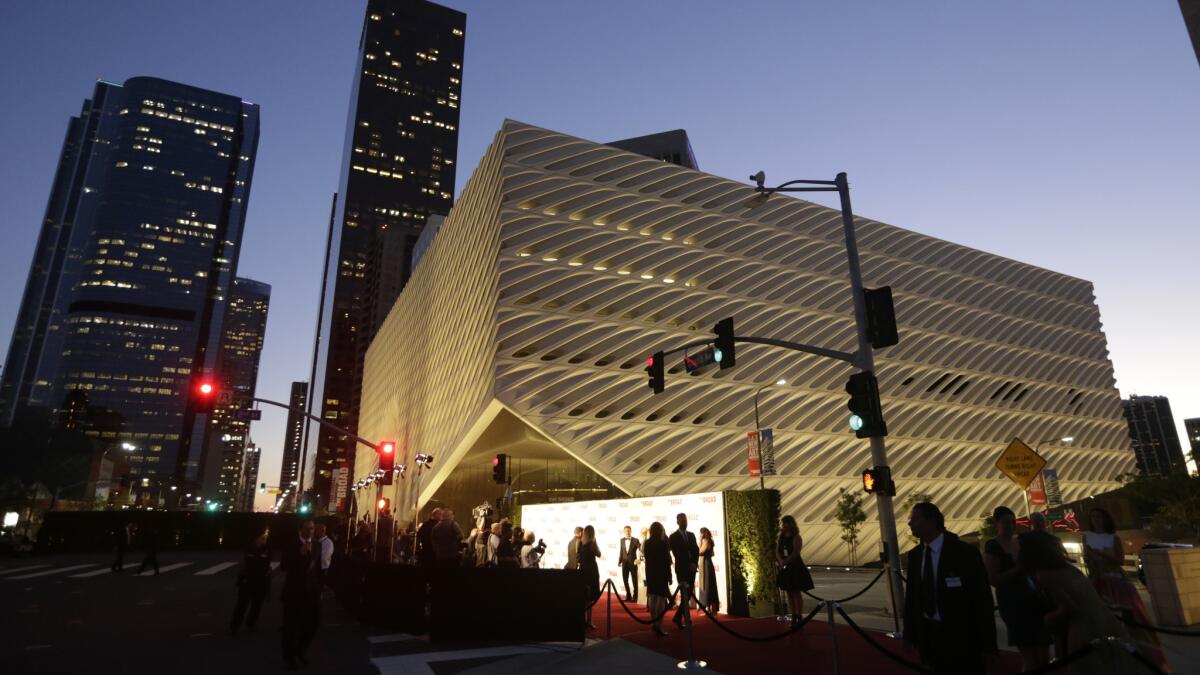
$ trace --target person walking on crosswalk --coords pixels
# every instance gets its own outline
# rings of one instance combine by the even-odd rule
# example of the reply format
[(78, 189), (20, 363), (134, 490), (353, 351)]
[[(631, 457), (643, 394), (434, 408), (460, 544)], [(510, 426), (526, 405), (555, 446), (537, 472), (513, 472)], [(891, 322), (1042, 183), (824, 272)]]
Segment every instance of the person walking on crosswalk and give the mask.
[(256, 538), (245, 554), (241, 571), (237, 579), (238, 596), (230, 626), (230, 634), (236, 634), (245, 617), (248, 629), (253, 632), (263, 603), (269, 593), (271, 569), (271, 554), (267, 544), (268, 540), (267, 533), (262, 533)]
[(121, 525), (114, 532), (114, 539), (116, 547), (116, 557), (111, 567), (111, 571), (119, 573), (123, 572), (123, 566), (125, 554), (128, 549), (132, 544), (135, 531), (135, 526), (132, 522)]
[(153, 524), (148, 524), (142, 529), (141, 542), (144, 552), (144, 557), (138, 570), (138, 574), (142, 573), (149, 564), (153, 566), (155, 576), (159, 576), (159, 566), (157, 557), (158, 545), (158, 534), (156, 529)]

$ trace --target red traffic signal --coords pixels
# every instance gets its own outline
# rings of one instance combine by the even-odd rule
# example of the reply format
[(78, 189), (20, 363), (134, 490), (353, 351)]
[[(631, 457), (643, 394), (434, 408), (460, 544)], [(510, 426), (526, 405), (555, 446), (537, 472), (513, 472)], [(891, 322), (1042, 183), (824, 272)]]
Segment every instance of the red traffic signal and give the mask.
[(396, 449), (396, 443), (392, 441), (384, 441), (379, 444), (379, 469), (384, 472), (383, 479), (383, 484), (388, 485), (392, 484), (392, 477), (395, 463)]
[(381, 513), (389, 510), (390, 504), (390, 498), (383, 497), (378, 500), (377, 504), (377, 508)]
[(192, 398), (194, 409), (198, 412), (209, 413), (213, 410), (217, 397), (217, 387), (211, 380), (202, 380), (195, 385), (194, 390), (194, 394)]
[(493, 463), (492, 477), (494, 482), (498, 484), (503, 484), (508, 482), (507, 473), (507, 454), (501, 453), (494, 456)]

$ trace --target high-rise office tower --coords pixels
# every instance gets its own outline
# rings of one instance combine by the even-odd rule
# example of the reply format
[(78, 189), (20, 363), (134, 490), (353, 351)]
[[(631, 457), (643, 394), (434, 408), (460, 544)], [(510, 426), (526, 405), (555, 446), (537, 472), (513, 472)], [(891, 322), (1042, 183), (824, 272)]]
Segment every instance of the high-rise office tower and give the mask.
[[(314, 414), (353, 433), (357, 429), (363, 362), (366, 349), (411, 274), (412, 253), (428, 216), (448, 213), (453, 199), (466, 14), (423, 0), (368, 0), (355, 73), (336, 209), (324, 291), (318, 357), (312, 385)], [(319, 502), (333, 508), (347, 495), (332, 493), (334, 471), (353, 466), (356, 441), (323, 427), (309, 431), (311, 462), (306, 466), (304, 486), (316, 488)]]
[(1189, 441), (1192, 463), (1200, 462), (1200, 418), (1190, 418), (1184, 420), (1185, 430)]
[(297, 483), (305, 420), (303, 412), (306, 408), (308, 387), (308, 382), (292, 382), (289, 403), (289, 410), (286, 425), (280, 474), (278, 486), (281, 490), (294, 489)]
[(1128, 399), (1122, 400), (1123, 414), (1128, 425), (1132, 447), (1135, 453), (1137, 468), (1143, 473), (1149, 475), (1164, 476), (1172, 471), (1184, 469), (1184, 460), (1168, 398), (1161, 396), (1143, 396), (1133, 395)]
[(64, 416), (87, 410), (115, 423), (86, 430), (105, 443), (126, 442), (135, 448), (128, 455), (131, 472), (193, 482), (198, 479), (204, 424), (191, 399), (196, 384), (215, 370), (222, 327), (238, 258), (258, 138), (259, 107), (236, 97), (155, 78), (137, 77), (118, 85), (100, 81), (80, 116), (70, 121), (0, 386), (0, 424), (23, 413)]
[(241, 458), (243, 462), (239, 467), (236, 495), (232, 507), (234, 511), (253, 512), (255, 504), (257, 485), (261, 455), (261, 448), (251, 442), (245, 448)]
[(220, 504), (220, 508), (227, 510), (237, 507), (243, 469), (243, 453), (250, 444), (248, 411), (253, 408), (260, 357), (264, 342), (271, 288), (268, 284), (240, 277), (234, 279), (223, 324), (217, 364), (213, 378), (218, 390), (226, 395), (216, 404), (205, 428), (201, 495)]

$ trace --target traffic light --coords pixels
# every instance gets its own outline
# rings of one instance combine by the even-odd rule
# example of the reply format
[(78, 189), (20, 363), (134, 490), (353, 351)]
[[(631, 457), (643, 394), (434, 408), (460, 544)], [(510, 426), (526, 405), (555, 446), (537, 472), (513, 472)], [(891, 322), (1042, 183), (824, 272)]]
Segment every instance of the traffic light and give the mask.
[(851, 412), (849, 425), (858, 438), (882, 437), (887, 435), (887, 429), (883, 417), (876, 378), (870, 370), (852, 374), (845, 388), (850, 397), (848, 407)]
[(212, 413), (217, 397), (217, 386), (210, 380), (201, 380), (196, 384), (192, 398), (194, 410), (201, 413)]
[(866, 308), (869, 340), (873, 348), (878, 349), (898, 344), (898, 331), (895, 316), (891, 286), (885, 286), (877, 289), (863, 289)]
[(390, 499), (386, 497), (381, 497), (377, 502), (377, 509), (381, 514), (389, 512), (390, 507)]
[(492, 477), (494, 482), (498, 484), (503, 484), (507, 482), (507, 454), (500, 453), (493, 458)]
[(735, 366), (736, 361), (735, 354), (735, 341), (733, 317), (729, 317), (721, 320), (715, 325), (713, 330), (716, 335), (714, 356), (721, 370)]
[(391, 485), (395, 461), (396, 447), (396, 443), (392, 441), (384, 441), (379, 444), (379, 470), (383, 472), (383, 477), (382, 484), (387, 485)]
[(664, 353), (660, 351), (647, 358), (647, 365), (645, 369), (649, 376), (648, 384), (655, 394), (662, 393), (665, 387)]
[(895, 485), (891, 478), (890, 468), (885, 466), (877, 466), (872, 468), (863, 470), (862, 475), (863, 488), (865, 492), (872, 494), (877, 494), (889, 496), (895, 496)]

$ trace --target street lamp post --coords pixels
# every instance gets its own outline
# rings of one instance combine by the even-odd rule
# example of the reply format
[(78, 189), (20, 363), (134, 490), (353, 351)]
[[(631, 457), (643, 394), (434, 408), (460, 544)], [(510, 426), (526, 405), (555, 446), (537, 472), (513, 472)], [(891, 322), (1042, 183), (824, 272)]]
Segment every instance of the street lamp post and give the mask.
[[(765, 465), (763, 464), (761, 427), (758, 401), (759, 395), (764, 389), (769, 388), (773, 384), (765, 384), (756, 389), (754, 396), (754, 414), (756, 439), (760, 464), (760, 489), (765, 490), (765, 484), (764, 473)], [(784, 386), (788, 383), (783, 379), (778, 379), (773, 386)]]
[[(792, 180), (773, 188), (764, 187), (765, 175), (762, 171), (751, 177), (757, 184), (756, 190), (764, 201), (773, 192), (837, 192), (840, 199), (841, 213), (857, 335), (857, 350), (852, 363), (862, 371), (874, 371), (874, 357), (869, 332), (869, 322), (862, 280), (847, 174), (843, 172), (837, 174), (834, 180)], [(898, 536), (892, 497), (884, 492), (876, 492), (876, 504), (880, 522), (881, 538), (885, 545), (890, 574), (893, 609), (897, 622), (904, 604)], [(873, 466), (888, 467), (885, 441), (882, 436), (871, 436), (870, 441)]]

